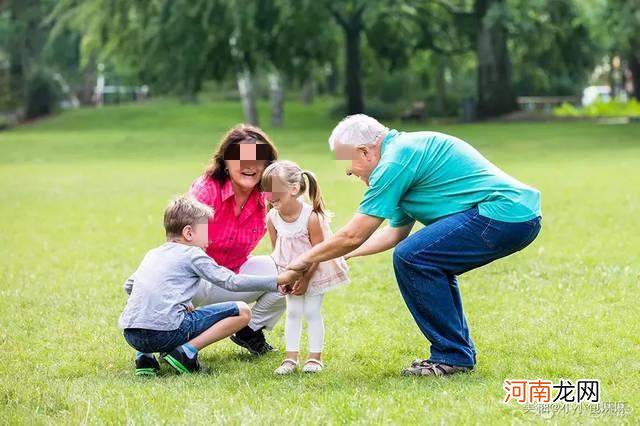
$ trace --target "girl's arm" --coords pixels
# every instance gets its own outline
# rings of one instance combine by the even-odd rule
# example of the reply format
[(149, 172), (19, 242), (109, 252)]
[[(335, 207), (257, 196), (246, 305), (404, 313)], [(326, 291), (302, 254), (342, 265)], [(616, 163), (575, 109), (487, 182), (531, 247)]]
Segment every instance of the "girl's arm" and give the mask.
[(274, 251), (276, 242), (277, 236), (277, 231), (271, 222), (270, 218), (267, 214), (266, 220), (266, 224), (270, 238), (272, 247), (272, 251), (273, 249)]
[[(319, 215), (315, 212), (312, 212), (310, 216), (308, 225), (309, 239), (312, 246), (314, 246), (324, 241), (324, 235), (321, 224)], [(310, 280), (318, 267), (319, 263), (313, 263), (294, 287), (293, 292), (294, 295), (301, 295), (305, 294)]]
[(397, 228), (388, 226), (381, 230), (376, 231), (365, 243), (355, 250), (345, 255), (345, 259), (361, 256), (365, 256), (382, 252), (394, 247), (401, 241), (408, 236), (415, 222), (412, 222), (404, 226)]

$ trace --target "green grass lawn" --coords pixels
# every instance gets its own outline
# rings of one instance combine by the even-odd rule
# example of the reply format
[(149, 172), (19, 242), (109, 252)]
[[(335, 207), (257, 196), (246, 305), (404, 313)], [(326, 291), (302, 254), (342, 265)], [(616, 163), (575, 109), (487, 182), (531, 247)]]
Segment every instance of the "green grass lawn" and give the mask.
[[(329, 294), (325, 300), (326, 370), (320, 375), (277, 378), (272, 374), (284, 351), (282, 321), (269, 338), (279, 351), (256, 361), (227, 340), (204, 350), (200, 356), (210, 373), (186, 377), (173, 375), (165, 366), (161, 376), (152, 380), (133, 377), (132, 353), (116, 324), (126, 299), (121, 284), (137, 266), (145, 252), (163, 241), (162, 212), (168, 199), (184, 191), (203, 168), (224, 130), (241, 120), (240, 105), (229, 103), (183, 105), (166, 100), (149, 104), (76, 111), (0, 134), (0, 423), (147, 423), (151, 422), (232, 423), (467, 423), (530, 422), (542, 419), (514, 403), (502, 404), (504, 379), (600, 379), (603, 402), (625, 402), (632, 413), (625, 417), (606, 417), (607, 421), (637, 423), (640, 419), (640, 315), (638, 306), (640, 267), (640, 125), (603, 125), (588, 123), (451, 125), (422, 127), (447, 132), (467, 140), (508, 173), (542, 190), (544, 222), (540, 237), (525, 251), (463, 276), (460, 281), (472, 335), (478, 348), (478, 368), (471, 374), (433, 380), (399, 377), (399, 370), (417, 356), (426, 356), (429, 348), (404, 305), (393, 276), (390, 252), (351, 261), (351, 286)], [(268, 129), (282, 156), (317, 172), (337, 228), (348, 220), (365, 189), (358, 180), (344, 176), (344, 166), (332, 160), (326, 141), (335, 121), (327, 117), (328, 105), (321, 102), (312, 107), (288, 104), (285, 130)], [(598, 419), (564, 414), (556, 418), (561, 424)], [(407, 130), (418, 127), (396, 123), (397, 127)], [(265, 240), (257, 252), (267, 253)]]

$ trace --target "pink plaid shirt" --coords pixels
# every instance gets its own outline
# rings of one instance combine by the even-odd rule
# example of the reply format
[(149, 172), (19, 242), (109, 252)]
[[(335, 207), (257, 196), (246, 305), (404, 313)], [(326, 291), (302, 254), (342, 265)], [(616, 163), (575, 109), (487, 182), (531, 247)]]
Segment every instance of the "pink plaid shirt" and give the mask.
[(235, 216), (234, 209), (235, 199), (231, 182), (228, 178), (225, 182), (214, 181), (210, 176), (201, 176), (192, 183), (190, 193), (201, 202), (213, 208), (215, 212), (213, 219), (209, 221), (209, 245), (205, 252), (219, 264), (237, 273), (241, 265), (245, 263), (250, 253), (257, 245), (266, 232), (266, 211), (264, 194), (255, 189), (250, 195), (239, 216)]

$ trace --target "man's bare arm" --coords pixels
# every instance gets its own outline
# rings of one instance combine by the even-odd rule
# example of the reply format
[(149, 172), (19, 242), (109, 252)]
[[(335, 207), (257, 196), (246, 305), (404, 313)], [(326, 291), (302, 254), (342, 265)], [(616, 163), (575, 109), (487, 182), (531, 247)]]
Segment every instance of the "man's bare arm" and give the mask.
[(342, 228), (335, 233), (332, 237), (317, 245), (307, 252), (301, 255), (288, 266), (289, 269), (303, 271), (309, 268), (312, 263), (324, 261), (337, 258), (353, 251), (365, 242), (375, 231), (385, 219), (358, 213), (356, 213), (350, 221)]
[(349, 253), (345, 257), (346, 259), (361, 256), (371, 255), (385, 251), (394, 247), (409, 235), (415, 222), (410, 222), (412, 223), (396, 228), (387, 226), (383, 229), (377, 231), (363, 244), (355, 250)]

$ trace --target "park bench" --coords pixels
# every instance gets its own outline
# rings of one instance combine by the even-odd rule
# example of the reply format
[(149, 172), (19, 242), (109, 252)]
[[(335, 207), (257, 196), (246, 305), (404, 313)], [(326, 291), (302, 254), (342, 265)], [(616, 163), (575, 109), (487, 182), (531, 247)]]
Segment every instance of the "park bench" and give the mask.
[(523, 96), (517, 98), (517, 102), (521, 110), (526, 111), (536, 111), (551, 112), (555, 108), (565, 103), (569, 103), (575, 106), (580, 106), (581, 102), (580, 98), (577, 96)]

